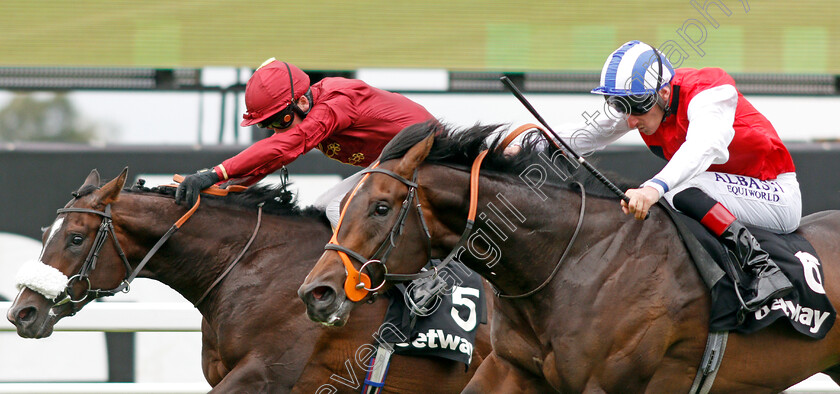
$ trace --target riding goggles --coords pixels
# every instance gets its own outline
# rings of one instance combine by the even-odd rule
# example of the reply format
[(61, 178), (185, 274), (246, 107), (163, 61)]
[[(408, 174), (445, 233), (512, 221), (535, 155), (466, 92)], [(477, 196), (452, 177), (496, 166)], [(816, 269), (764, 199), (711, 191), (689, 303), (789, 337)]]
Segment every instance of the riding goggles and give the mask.
[(605, 96), (607, 103), (617, 111), (622, 114), (637, 115), (643, 115), (650, 111), (656, 103), (657, 94), (655, 93), (645, 95), (613, 96)]
[(273, 129), (285, 129), (291, 126), (294, 120), (294, 113), (292, 107), (293, 104), (290, 104), (284, 109), (264, 120), (256, 124), (259, 128)]

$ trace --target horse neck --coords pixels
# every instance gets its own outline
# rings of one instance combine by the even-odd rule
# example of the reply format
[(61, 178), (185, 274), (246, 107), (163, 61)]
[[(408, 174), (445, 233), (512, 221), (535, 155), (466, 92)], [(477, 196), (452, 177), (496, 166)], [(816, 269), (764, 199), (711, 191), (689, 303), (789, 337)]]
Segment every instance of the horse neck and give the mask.
[[(577, 227), (580, 216), (581, 198), (580, 191), (574, 188), (568, 189), (556, 187), (542, 189), (550, 192), (546, 200), (520, 181), (502, 176), (482, 176), (479, 185), (478, 204), (474, 227), (464, 252), (460, 254), (460, 261), (487, 279), (504, 294), (522, 294), (537, 287), (550, 276)], [(451, 169), (445, 169), (435, 184), (435, 191), (426, 194), (433, 209), (435, 219), (446, 229), (431, 237), (436, 241), (432, 245), (440, 252), (447, 252), (455, 246), (464, 229), (469, 207), (469, 174)], [(574, 244), (569, 253), (574, 253)], [(575, 243), (581, 242), (580, 235)]]
[[(139, 276), (157, 280), (167, 285), (195, 304), (216, 279), (223, 273), (242, 251), (254, 232), (257, 219), (257, 211), (244, 211), (240, 209), (208, 206), (204, 205), (189, 218), (174, 235), (169, 238), (141, 271)], [(129, 261), (134, 268), (171, 226), (185, 213), (185, 209), (176, 205), (169, 199), (138, 195), (134, 199), (121, 198), (121, 204), (114, 206), (114, 222)], [(329, 237), (329, 226), (317, 218), (293, 217), (263, 214), (258, 234), (238, 263), (242, 265), (262, 264), (265, 259), (259, 259), (260, 252), (276, 248), (295, 249), (277, 252), (277, 258), (288, 256), (318, 256)], [(217, 304), (225, 304), (225, 298), (232, 296), (220, 286), (237, 275), (234, 270), (210, 293), (200, 306), (203, 313)], [(276, 259), (270, 263), (283, 269), (283, 275), (303, 279), (312, 264), (281, 264)], [(308, 242), (283, 242), (283, 240), (297, 237)], [(251, 280), (253, 284), (265, 279), (257, 276)]]
[[(525, 314), (530, 321), (543, 320), (545, 308), (551, 305), (584, 311), (588, 307), (603, 309), (603, 305), (580, 306), (598, 299), (607, 288), (621, 295), (668, 294), (673, 301), (692, 302), (703, 293), (687, 291), (675, 296), (673, 288), (666, 290), (671, 280), (682, 284), (696, 282), (696, 272), (687, 265), (683, 267), (679, 264), (688, 260), (684, 246), (666, 212), (659, 209), (653, 209), (651, 220), (639, 221), (621, 212), (618, 198), (587, 195), (583, 199), (580, 189), (559, 187), (542, 188), (548, 198), (544, 200), (528, 187), (516, 184), (508, 187), (487, 182), (484, 198), (480, 199), (478, 219), (483, 208), (497, 200), (500, 193), (519, 211), (524, 220), (514, 223), (517, 228), (508, 232), (506, 241), (501, 239), (492, 227), (506, 229), (491, 208), (486, 210), (486, 220), (476, 222), (477, 229), (485, 229), (486, 238), (496, 242), (498, 262), (490, 269), (484, 260), (470, 266), (491, 282), (502, 294), (513, 295), (526, 294), (546, 283), (545, 287), (533, 296), (514, 301), (516, 305), (527, 305)], [(502, 212), (511, 219), (515, 216), (502, 208)], [(586, 209), (581, 218), (581, 203)]]

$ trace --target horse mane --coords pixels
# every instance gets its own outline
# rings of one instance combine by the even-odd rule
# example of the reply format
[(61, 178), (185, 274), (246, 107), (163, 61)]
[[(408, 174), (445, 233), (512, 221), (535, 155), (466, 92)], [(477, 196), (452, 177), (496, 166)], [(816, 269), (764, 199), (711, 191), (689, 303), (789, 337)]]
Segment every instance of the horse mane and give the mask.
[(77, 191), (71, 193), (74, 198), (78, 198), (83, 197), (93, 192), (98, 189), (98, 187), (93, 185), (84, 185), (80, 187)]
[[(226, 196), (218, 196), (202, 194), (202, 204), (207, 203), (216, 206), (232, 206), (255, 210), (263, 203), (263, 213), (276, 215), (306, 217), (318, 217), (326, 219), (324, 210), (311, 206), (302, 209), (298, 204), (296, 196), (288, 190), (289, 182), (276, 185), (262, 185), (252, 186), (241, 192), (231, 193)], [(133, 193), (149, 193), (174, 198), (176, 188), (169, 186), (159, 186), (148, 188), (144, 186), (144, 180), (140, 179), (138, 183), (124, 190)]]
[[(534, 164), (547, 165), (539, 156), (541, 152), (549, 158), (557, 149), (546, 143), (541, 133), (537, 130), (526, 133), (522, 139), (521, 150), (518, 154), (509, 156), (496, 149), (507, 134), (503, 131), (510, 125), (498, 124), (483, 125), (478, 123), (468, 128), (459, 128), (433, 120), (406, 127), (387, 144), (380, 157), (380, 162), (403, 157), (409, 149), (427, 137), (431, 133), (435, 134), (433, 147), (424, 162), (435, 164), (461, 166), (469, 168), (480, 152), (490, 149), (482, 165), (482, 172), (489, 171), (503, 175), (521, 184), (520, 174)], [(582, 183), (589, 194), (600, 197), (617, 198), (617, 196), (581, 166), (575, 166), (572, 161), (559, 158), (553, 161), (560, 168), (562, 173), (569, 176), (564, 179), (551, 170), (545, 171), (549, 177), (545, 183), (565, 188), (576, 182)], [(622, 190), (638, 186), (637, 182), (628, 181), (614, 174), (606, 176)]]

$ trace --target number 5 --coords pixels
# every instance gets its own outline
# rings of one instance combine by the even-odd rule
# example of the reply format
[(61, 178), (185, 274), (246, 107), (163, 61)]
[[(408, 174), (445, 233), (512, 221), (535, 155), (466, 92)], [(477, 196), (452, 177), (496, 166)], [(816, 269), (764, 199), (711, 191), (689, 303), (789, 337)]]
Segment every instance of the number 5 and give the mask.
[[(473, 296), (479, 299), (479, 290), (474, 288), (455, 286), (452, 297), (453, 306), (451, 310), (451, 315), (456, 324), (466, 331), (471, 331), (477, 326), (477, 320), (476, 305), (474, 301), (463, 296)], [(466, 321), (462, 319), (455, 305), (461, 305), (467, 307), (469, 310), (469, 315)]]

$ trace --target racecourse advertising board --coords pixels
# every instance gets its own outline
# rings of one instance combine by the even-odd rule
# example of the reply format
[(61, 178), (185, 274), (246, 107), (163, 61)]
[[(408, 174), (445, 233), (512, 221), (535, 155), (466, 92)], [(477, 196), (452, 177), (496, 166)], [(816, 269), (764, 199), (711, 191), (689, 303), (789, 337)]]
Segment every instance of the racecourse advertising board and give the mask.
[(811, 0), (763, 2), (743, 0), (659, 0), (642, 2), (627, 0), (481, 2), (441, 0), (422, 1), (315, 1), (300, 7), (277, 1), (144, 1), (48, 0), (36, 2), (16, 0), (0, 2), (0, 66), (67, 66), (182, 68), (217, 66), (255, 67), (265, 58), (275, 56), (309, 70), (352, 70), (365, 67), (426, 68), (478, 71), (588, 71), (600, 69), (604, 57), (626, 40), (639, 39), (661, 48), (675, 65), (693, 67), (718, 66), (731, 72), (840, 74), (840, 10), (834, 0)]

